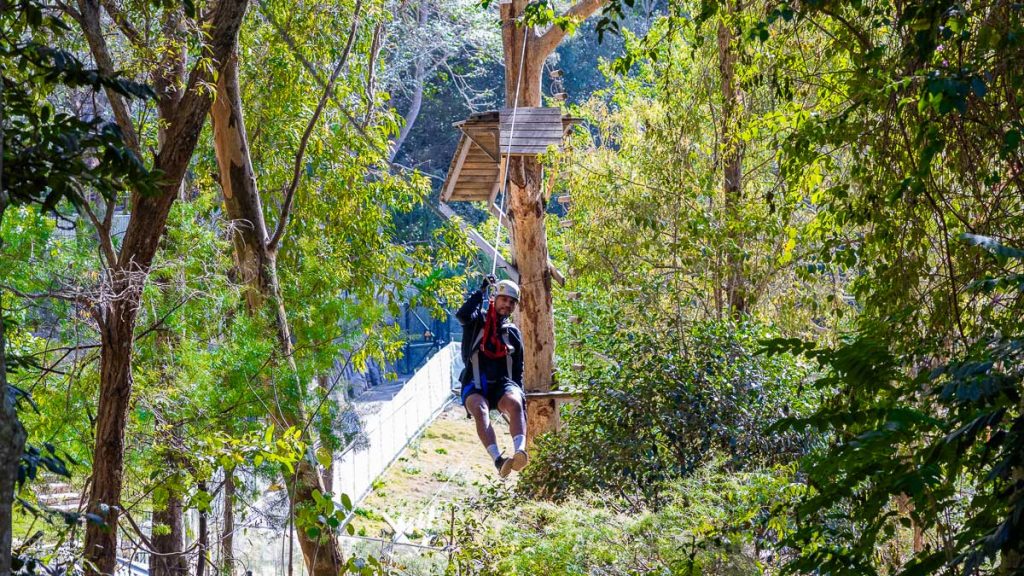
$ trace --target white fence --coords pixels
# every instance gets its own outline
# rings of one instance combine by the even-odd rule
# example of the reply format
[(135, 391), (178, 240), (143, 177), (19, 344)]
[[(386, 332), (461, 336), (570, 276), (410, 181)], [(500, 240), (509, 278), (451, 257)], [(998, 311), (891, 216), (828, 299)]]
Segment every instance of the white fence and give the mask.
[(335, 460), (333, 486), (335, 493), (347, 493), (355, 504), (369, 493), (374, 480), (394, 461), (409, 442), (424, 428), (452, 397), (453, 382), (461, 369), (461, 360), (458, 343), (452, 343), (440, 350), (406, 382), (393, 398), (381, 403), (380, 409), (374, 413), (363, 415), (365, 435), (368, 441), (368, 447), (361, 449), (350, 448)]

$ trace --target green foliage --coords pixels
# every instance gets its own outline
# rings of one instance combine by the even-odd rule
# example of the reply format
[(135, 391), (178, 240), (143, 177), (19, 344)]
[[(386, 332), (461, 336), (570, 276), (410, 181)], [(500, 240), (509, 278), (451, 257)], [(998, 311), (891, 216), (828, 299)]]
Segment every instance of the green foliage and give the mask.
[(920, 337), (966, 343), (979, 339), (992, 326), (1014, 326), (1020, 314), (966, 289), (972, 279), (997, 272), (999, 265), (956, 240), (962, 233), (1020, 239), (1021, 183), (1013, 176), (1022, 156), (1019, 142), (1020, 116), (1009, 103), (1019, 99), (1024, 83), (1018, 64), (1022, 57), (1021, 8), (1001, 1), (986, 7), (949, 2), (914, 3), (902, 10), (884, 2), (779, 7), (793, 22), (781, 28), (823, 26), (828, 32), (819, 50), (835, 62), (818, 91), (835, 104), (803, 119), (785, 139), (780, 169), (788, 179), (799, 177), (826, 158), (836, 176), (825, 181), (820, 197), (828, 216), (820, 235), (828, 247), (821, 259), (830, 266), (854, 268), (853, 291), (865, 313), (876, 319), (901, 318), (891, 326), (912, 348)]
[[(936, 532), (928, 547), (908, 559), (897, 558), (892, 567), (902, 574), (963, 573), (990, 574), (999, 560), (1006, 566), (1021, 551), (1024, 540), (1024, 501), (1020, 471), (1024, 458), (1024, 415), (1021, 410), (1021, 392), (1024, 381), (1024, 341), (1021, 333), (991, 333), (943, 361), (942, 352), (923, 343), (919, 349), (906, 350), (887, 325), (865, 326), (858, 337), (834, 349), (818, 349), (801, 343), (777, 342), (778, 348), (800, 352), (819, 363), (826, 373), (814, 386), (834, 397), (810, 417), (791, 421), (790, 426), (834, 439), (827, 447), (809, 457), (805, 464), (809, 489), (796, 510), (801, 523), (789, 544), (802, 552), (790, 567), (795, 573), (814, 568), (826, 574), (878, 574), (877, 550), (898, 536), (901, 526)], [(987, 238), (972, 238), (973, 243), (988, 247), (994, 254), (1020, 258), (1020, 251)]]
[(340, 506), (334, 500), (331, 493), (324, 494), (315, 489), (312, 494), (312, 502), (306, 502), (297, 506), (295, 512), (295, 525), (298, 530), (303, 530), (310, 538), (317, 539), (322, 538), (330, 532), (339, 532), (343, 525), (349, 535), (355, 534), (354, 526), (350, 523), (345, 523), (346, 518), (353, 510), (352, 503), (348, 495), (342, 493)]
[(598, 493), (560, 503), (505, 500), (489, 501), (486, 491), (468, 510), (482, 510), (495, 505), (502, 511), (498, 519), (465, 513), (458, 518), (456, 533), (457, 550), (447, 573), (483, 575), (525, 575), (542, 573), (568, 575), (612, 574), (631, 575), (755, 575), (777, 567), (779, 558), (771, 552), (778, 540), (791, 528), (771, 511), (790, 503), (800, 487), (793, 479), (792, 468), (778, 467), (742, 472), (730, 471), (721, 461), (713, 460), (695, 470), (687, 479), (672, 482), (666, 491), (669, 495), (660, 509), (625, 512), (614, 505), (616, 498)]
[(814, 404), (814, 395), (801, 394), (806, 370), (790, 357), (757, 355), (758, 341), (769, 333), (758, 326), (711, 322), (696, 323), (682, 333), (625, 327), (618, 323), (616, 311), (591, 309), (585, 331), (601, 350), (582, 355), (577, 368), (563, 384), (583, 393), (580, 403), (567, 410), (562, 433), (539, 440), (536, 462), (524, 472), (520, 485), (528, 492), (556, 498), (593, 491), (608, 492), (636, 508), (662, 505), (670, 496), (666, 491), (667, 483), (687, 476), (720, 454), (725, 456), (728, 470), (747, 470), (766, 464), (790, 461), (804, 450), (804, 439), (798, 434), (766, 434), (772, 425), (785, 416), (806, 413)]
[(88, 190), (109, 198), (131, 186), (144, 190), (155, 184), (138, 157), (124, 146), (118, 126), (97, 116), (89, 119), (57, 109), (47, 100), (67, 89), (86, 88), (96, 92), (104, 88), (128, 97), (144, 99), (154, 96), (147, 86), (120, 78), (106, 76), (86, 67), (73, 53), (48, 45), (63, 40), (69, 29), (66, 22), (35, 1), (23, 0), (5, 9), (0, 17), (0, 101), (3, 134), (2, 191), (0, 198), (0, 219), (9, 205), (38, 204), (45, 211), (53, 210), (64, 198), (81, 210)]
[[(777, 169), (778, 142), (816, 102), (814, 92), (799, 94), (805, 101), (787, 101), (776, 94), (767, 79), (794, 64), (787, 58), (783, 63), (751, 48), (741, 56), (736, 81), (745, 83), (745, 105), (738, 110), (734, 125), (723, 127), (719, 116), (722, 102), (714, 43), (707, 41), (715, 32), (715, 22), (698, 23), (664, 17), (653, 22), (645, 39), (625, 34), (625, 49), (634, 59), (630, 75), (617, 74), (609, 64), (603, 68), (612, 85), (573, 112), (590, 121), (590, 131), (577, 131), (566, 154), (553, 160), (548, 171), (558, 175), (553, 194), (568, 194), (570, 224), (553, 243), (555, 259), (572, 270), (570, 290), (580, 291), (586, 301), (603, 292), (622, 303), (625, 310), (647, 308), (665, 324), (730, 316), (729, 277), (739, 275), (744, 313), (789, 334), (815, 335), (842, 327), (844, 278), (819, 264), (819, 208), (815, 194), (823, 179), (820, 172), (801, 181), (783, 182)], [(731, 129), (741, 147), (744, 167), (741, 191), (734, 197), (724, 193), (721, 160), (731, 147), (720, 134)]]

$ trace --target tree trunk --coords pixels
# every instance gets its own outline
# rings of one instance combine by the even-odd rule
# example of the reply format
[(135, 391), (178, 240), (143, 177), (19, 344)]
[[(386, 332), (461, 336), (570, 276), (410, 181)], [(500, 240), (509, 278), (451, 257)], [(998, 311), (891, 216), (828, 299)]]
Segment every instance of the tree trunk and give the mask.
[[(208, 560), (209, 542), (208, 519), (208, 512), (205, 510), (199, 510), (198, 527), (196, 576), (205, 576)], [(207, 485), (205, 481), (200, 481), (197, 487), (199, 491), (206, 491)]]
[(727, 230), (726, 261), (726, 296), (730, 312), (734, 315), (741, 315), (747, 312), (748, 302), (742, 250), (742, 239), (735, 229), (740, 219), (739, 213), (742, 206), (742, 147), (738, 135), (738, 115), (739, 101), (735, 81), (736, 53), (731, 18), (735, 10), (731, 3), (727, 3), (726, 15), (719, 20), (717, 35), (722, 104), (721, 148), (723, 169), (723, 192), (724, 212)]
[[(114, 574), (116, 567), (117, 525), (120, 511), (119, 507), (123, 481), (123, 468), (125, 429), (133, 382), (131, 367), (133, 335), (137, 307), (122, 299), (111, 302), (106, 318), (100, 318), (101, 354), (100, 392), (97, 413), (92, 475), (88, 511), (103, 520), (102, 524), (91, 522), (87, 523), (84, 556), (92, 566), (88, 567), (92, 574)], [(141, 294), (141, 283), (129, 283), (121, 273), (119, 282), (111, 282), (116, 286), (125, 289), (120, 293), (129, 294), (136, 302)], [(152, 257), (151, 253), (146, 270)]]
[[(10, 573), (13, 535), (13, 499), (20, 461), (26, 439), (26, 433), (18, 418), (13, 405), (8, 403), (8, 388), (6, 368), (6, 339), (3, 293), (0, 289), (0, 576), (5, 576)], [(3, 136), (4, 114), (4, 83), (0, 78), (0, 225), (10, 201), (3, 180), (3, 163), (4, 141)]]
[[(0, 290), (0, 575), (10, 574), (13, 536), (13, 499), (20, 460), (26, 439), (26, 433), (19, 420), (13, 405), (7, 401), (8, 395), (8, 387), (6, 377), (5, 338), (5, 318), (3, 306), (3, 294)], [(0, 223), (2, 216), (4, 206), (0, 204)], [(2, 158), (2, 146), (0, 146), (0, 158)], [(0, 174), (2, 174), (2, 164), (0, 164)]]
[[(186, 576), (188, 572), (187, 559), (183, 553), (184, 547), (184, 536), (183, 505), (180, 494), (172, 489), (166, 504), (162, 509), (153, 511), (152, 521), (154, 528), (154, 532), (151, 538), (153, 549), (149, 561), (150, 576)], [(159, 525), (166, 526), (170, 532), (165, 534), (158, 534), (154, 527)], [(169, 466), (177, 467), (177, 463), (168, 462)]]
[[(510, 216), (513, 223), (512, 237), (515, 256), (515, 265), (520, 275), (521, 297), (518, 318), (524, 341), (524, 365), (523, 384), (527, 391), (550, 391), (552, 386), (555, 342), (551, 277), (549, 269), (545, 222), (545, 204), (541, 188), (542, 167), (536, 157), (513, 157), (508, 165), (510, 185), (507, 191)], [(541, 105), (541, 73), (547, 53), (532, 48), (538, 38), (532, 29), (513, 25), (526, 3), (518, 0), (514, 3), (501, 5), (505, 67), (506, 107), (535, 107)], [(527, 402), (527, 436), (530, 443), (537, 435), (556, 429), (558, 414), (553, 400)], [(523, 77), (517, 77), (521, 69)]]
[(426, 81), (424, 67), (421, 62), (417, 60), (414, 72), (414, 87), (409, 109), (404, 118), (404, 123), (396, 140), (393, 146), (389, 161), (394, 162), (404, 142), (407, 138), (413, 127), (417, 119), (422, 106), (424, 90)]
[(223, 508), (221, 542), (221, 576), (234, 576), (235, 572), (234, 566), (235, 562), (233, 549), (233, 537), (235, 528), (234, 515), (235, 487), (234, 470), (224, 470), (225, 477), (223, 488)]
[(183, 93), (172, 92), (177, 99), (172, 106), (160, 103), (170, 116), (160, 118), (166, 125), (165, 140), (154, 162), (154, 172), (163, 175), (158, 192), (151, 194), (134, 193), (132, 197), (132, 214), (115, 263), (106, 271), (103, 281), (104, 297), (93, 311), (101, 334), (100, 379), (91, 488), (87, 510), (103, 520), (102, 525), (91, 522), (87, 526), (84, 547), (85, 576), (114, 573), (117, 561), (117, 525), (123, 478), (124, 435), (133, 384), (131, 366), (134, 331), (143, 288), (165, 226), (168, 214), (180, 188), (212, 100), (210, 94), (200, 87), (210, 81), (213, 73), (207, 62), (223, 62), (237, 44), (238, 31), (248, 4), (248, 0), (222, 0), (213, 7), (209, 15), (210, 24), (207, 43), (203, 48), (204, 62), (196, 65)]
[[(276, 271), (276, 255), (268, 249), (269, 237), (249, 153), (248, 141), (243, 118), (238, 81), (237, 55), (233, 53), (217, 82), (217, 98), (212, 108), (214, 141), (226, 211), (230, 220), (235, 223), (232, 242), (235, 248), (235, 260), (241, 279), (247, 284), (246, 299), (248, 313), (256, 317), (269, 314), (275, 329), (278, 342), (278, 352), (292, 375), (296, 373), (289, 327)], [(310, 576), (337, 576), (342, 570), (343, 562), (336, 534), (327, 530), (318, 538), (310, 538), (302, 528), (296, 531)], [(294, 474), (286, 474), (285, 479), (294, 508), (315, 503), (312, 496), (314, 490), (324, 491), (323, 482), (316, 464), (304, 457), (296, 466)], [(290, 388), (277, 396), (280, 400), (275, 413), (270, 415), (278, 430), (305, 426), (306, 421), (302, 399), (305, 395), (305, 387), (296, 379), (287, 379), (285, 384)]]
[[(404, 118), (404, 123), (393, 146), (389, 161), (394, 162), (400, 149), (411, 131), (418, 117), (422, 104), (427, 75), (426, 54), (421, 54), (415, 59), (413, 80), (414, 86), (409, 109)], [(426, 2), (420, 2), (417, 8), (417, 27), (421, 30), (425, 27), (429, 13)]]
[[(179, 488), (181, 475), (177, 473), (166, 481), (168, 496), (166, 503), (161, 510), (154, 507), (152, 518), (153, 529), (150, 541), (153, 547), (149, 562), (150, 576), (186, 576), (188, 572), (188, 560), (184, 553), (185, 540), (184, 517), (184, 508), (181, 492)], [(156, 436), (160, 438), (163, 452), (163, 465), (167, 471), (179, 470), (182, 466), (181, 453), (183, 445), (181, 428), (165, 419), (160, 411), (156, 411)], [(162, 352), (170, 353), (172, 336), (166, 331), (159, 331), (157, 336)], [(166, 527), (167, 533), (162, 529), (158, 530), (157, 526)], [(168, 374), (163, 374), (162, 378), (167, 378)]]

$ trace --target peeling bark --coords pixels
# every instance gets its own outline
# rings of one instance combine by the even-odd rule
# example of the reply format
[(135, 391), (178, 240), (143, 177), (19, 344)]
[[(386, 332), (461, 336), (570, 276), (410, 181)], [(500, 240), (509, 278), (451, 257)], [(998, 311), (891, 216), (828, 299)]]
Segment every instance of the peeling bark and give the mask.
[[(238, 79), (237, 54), (233, 54), (217, 83), (217, 98), (211, 110), (214, 132), (214, 142), (221, 178), (225, 209), (232, 224), (232, 240), (235, 250), (235, 263), (241, 278), (247, 286), (246, 297), (247, 312), (256, 317), (264, 316), (275, 327), (280, 358), (288, 365), (290, 373), (296, 373), (289, 326), (276, 268), (276, 253), (270, 250), (266, 223), (251, 161), (242, 111)], [(337, 576), (344, 567), (337, 536), (329, 532), (318, 538), (311, 538), (301, 529), (296, 532), (310, 576)], [(296, 466), (295, 473), (284, 476), (293, 508), (314, 503), (312, 495), (315, 490), (324, 491), (324, 485), (317, 465), (304, 458)], [(284, 384), (290, 388), (277, 396), (281, 401), (271, 419), (279, 430), (305, 426), (306, 418), (301, 399), (305, 393), (302, 383), (289, 378)]]

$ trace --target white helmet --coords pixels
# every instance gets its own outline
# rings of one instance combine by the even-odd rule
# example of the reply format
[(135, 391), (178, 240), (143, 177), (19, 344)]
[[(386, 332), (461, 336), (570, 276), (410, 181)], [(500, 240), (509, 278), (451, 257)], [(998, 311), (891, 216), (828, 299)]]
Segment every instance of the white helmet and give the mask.
[(518, 285), (514, 282), (510, 280), (503, 280), (494, 285), (492, 294), (494, 297), (501, 296), (507, 296), (518, 302), (520, 298), (520, 291)]

